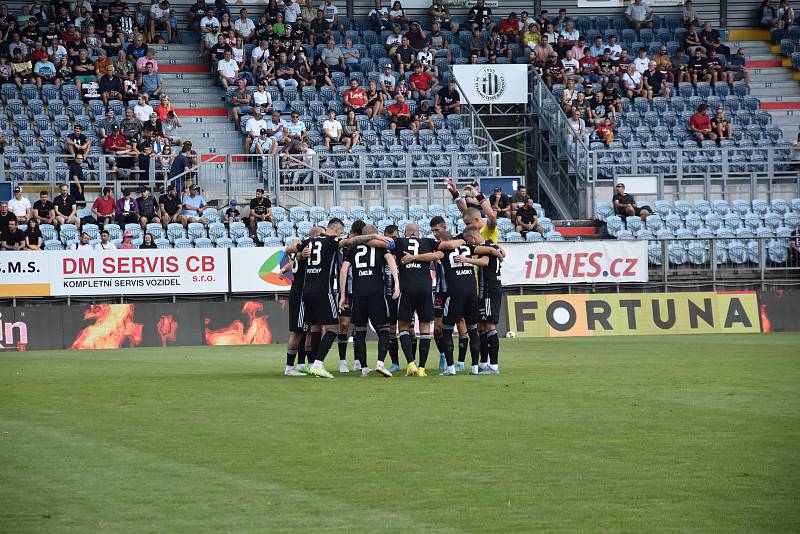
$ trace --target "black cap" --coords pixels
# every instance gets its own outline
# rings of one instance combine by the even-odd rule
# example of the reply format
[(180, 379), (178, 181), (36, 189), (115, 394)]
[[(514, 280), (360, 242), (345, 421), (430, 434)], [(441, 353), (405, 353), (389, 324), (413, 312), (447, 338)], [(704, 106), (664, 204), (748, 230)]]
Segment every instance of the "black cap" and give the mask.
[(104, 234), (109, 235), (109, 231), (105, 229), (104, 229), (100, 231), (100, 234)]
[(257, 188), (256, 191), (258, 193), (264, 193), (264, 189), (262, 188)]
[(190, 190), (198, 190), (200, 189), (198, 185), (194, 184), (190, 186)]
[(13, 191), (14, 193), (21, 192), (21, 187), (17, 186), (16, 185), (13, 189)]
[(176, 190), (176, 188), (175, 184), (171, 184), (167, 187), (167, 191), (172, 191)]

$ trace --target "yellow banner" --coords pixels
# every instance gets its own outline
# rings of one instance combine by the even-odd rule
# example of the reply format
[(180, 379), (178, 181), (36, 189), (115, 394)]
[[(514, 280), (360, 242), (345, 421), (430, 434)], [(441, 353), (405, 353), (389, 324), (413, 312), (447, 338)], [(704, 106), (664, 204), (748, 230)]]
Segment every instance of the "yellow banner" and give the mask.
[(518, 337), (546, 337), (715, 333), (760, 333), (760, 322), (756, 292), (688, 292), (654, 294), (642, 293), (620, 294), (507, 296), (507, 307), (509, 318), (509, 330), (514, 331)]

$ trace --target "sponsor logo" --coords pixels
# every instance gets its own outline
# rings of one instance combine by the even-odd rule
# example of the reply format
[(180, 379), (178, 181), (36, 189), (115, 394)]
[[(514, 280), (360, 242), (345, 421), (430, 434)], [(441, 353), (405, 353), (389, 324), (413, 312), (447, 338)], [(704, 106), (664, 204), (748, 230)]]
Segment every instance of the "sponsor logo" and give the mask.
[(499, 99), (505, 93), (507, 82), (504, 74), (498, 69), (490, 67), (479, 70), (475, 77), (475, 91), (483, 98), (492, 101)]
[(288, 261), (283, 251), (279, 250), (268, 257), (264, 262), (259, 269), (258, 275), (263, 281), (273, 285), (282, 286), (291, 286), (290, 272), (285, 275), (281, 274), (281, 269), (285, 266)]

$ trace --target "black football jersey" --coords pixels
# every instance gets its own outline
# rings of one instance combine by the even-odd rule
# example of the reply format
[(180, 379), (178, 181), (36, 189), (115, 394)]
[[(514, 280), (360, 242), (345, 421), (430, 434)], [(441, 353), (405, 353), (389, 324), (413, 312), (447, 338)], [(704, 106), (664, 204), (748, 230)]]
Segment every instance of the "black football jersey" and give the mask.
[(293, 266), (292, 270), (293, 276), (292, 282), (290, 290), (290, 294), (298, 294), (302, 292), (305, 279), (307, 260), (299, 253), (294, 255)]
[(348, 251), (347, 261), (351, 264), (352, 284), (352, 293), (354, 297), (369, 296), (384, 296), (384, 272), (386, 265), (385, 255), (388, 251), (385, 249), (372, 247), (365, 244), (361, 244), (351, 248)]
[(477, 284), (474, 267), (469, 264), (463, 264), (455, 262), (454, 258), (459, 255), (464, 256), (472, 256), (475, 248), (468, 244), (464, 244), (453, 250), (443, 250), (444, 256), (441, 262), (445, 274), (445, 278), (447, 285), (447, 293), (452, 294), (455, 292), (470, 292), (474, 294), (477, 292)]
[(431, 253), (437, 251), (437, 243), (434, 239), (413, 237), (411, 238), (398, 238), (394, 239), (395, 247), (393, 252), (397, 259), (399, 279), (401, 287), (404, 291), (411, 289), (430, 289), (432, 285), (431, 274), (431, 266), (430, 262), (414, 262), (403, 265), (401, 261), (406, 252), (412, 255), (418, 255)]
[[(496, 291), (501, 289), (500, 272), (501, 274), (501, 263), (500, 258), (489, 254), (489, 266), (480, 269), (479, 276), (481, 295), (485, 295), (488, 291)], [(484, 246), (499, 249), (496, 245), (488, 243), (484, 243)]]
[(302, 251), (306, 246), (310, 247), (310, 255), (307, 260), (303, 290), (305, 294), (325, 296), (334, 292), (339, 264), (339, 244), (340, 238), (326, 235), (322, 235), (311, 239), (305, 239), (300, 247)]

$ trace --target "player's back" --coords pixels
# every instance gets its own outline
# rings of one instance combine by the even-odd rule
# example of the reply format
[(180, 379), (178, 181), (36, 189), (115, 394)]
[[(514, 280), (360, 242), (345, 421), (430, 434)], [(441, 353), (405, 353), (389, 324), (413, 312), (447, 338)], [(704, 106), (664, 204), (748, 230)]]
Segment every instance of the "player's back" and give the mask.
[(310, 254), (307, 261), (303, 290), (305, 294), (322, 295), (333, 293), (339, 264), (339, 238), (334, 236), (323, 235), (305, 240), (301, 246), (301, 250), (309, 246)]
[(411, 237), (409, 238), (398, 238), (394, 240), (395, 244), (394, 254), (397, 258), (400, 285), (403, 291), (420, 289), (430, 291), (432, 285), (431, 276), (431, 262), (412, 262), (403, 264), (401, 260), (407, 253), (414, 256), (431, 253), (437, 250), (437, 243), (434, 239)]
[(462, 264), (455, 261), (456, 256), (472, 256), (474, 248), (467, 244), (463, 244), (455, 249), (443, 251), (444, 255), (441, 262), (445, 275), (448, 293), (452, 295), (455, 292), (469, 292), (473, 294), (477, 294), (477, 287), (474, 268), (468, 264)]
[[(488, 292), (492, 292), (501, 290), (502, 286), (500, 278), (501, 268), (501, 260), (496, 256), (492, 255), (488, 255), (489, 263), (487, 267), (480, 268), (479, 279), (479, 284), (482, 296)], [(483, 246), (499, 249), (498, 246), (488, 242), (483, 244)]]
[(384, 272), (386, 265), (385, 255), (386, 249), (372, 247), (366, 244), (361, 244), (349, 249), (347, 259), (351, 266), (353, 297), (368, 296), (380, 296), (384, 294)]

